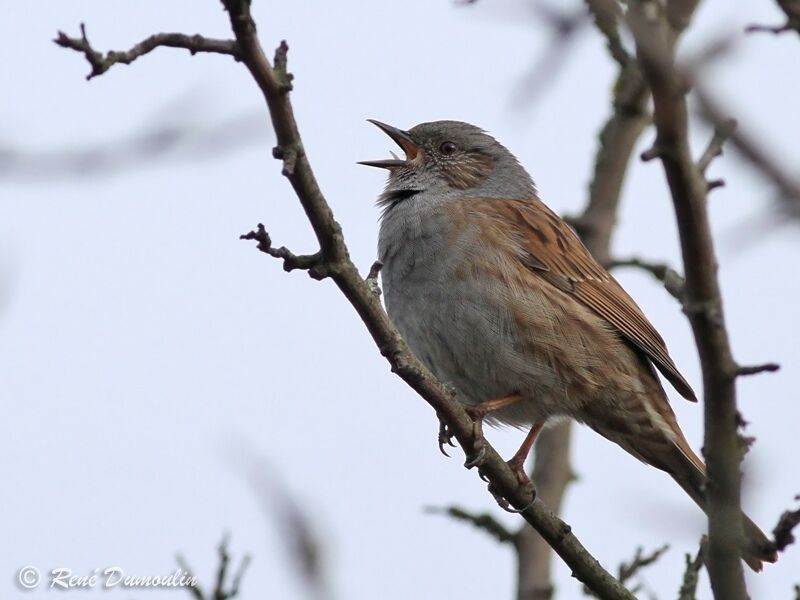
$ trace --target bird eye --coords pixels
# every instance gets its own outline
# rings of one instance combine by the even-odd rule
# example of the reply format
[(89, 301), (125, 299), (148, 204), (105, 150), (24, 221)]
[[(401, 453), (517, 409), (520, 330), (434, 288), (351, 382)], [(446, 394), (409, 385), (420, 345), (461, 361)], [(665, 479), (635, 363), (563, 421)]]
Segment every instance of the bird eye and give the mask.
[(440, 145), (439, 149), (442, 154), (447, 155), (453, 154), (457, 150), (457, 146), (453, 142), (449, 141), (445, 141)]

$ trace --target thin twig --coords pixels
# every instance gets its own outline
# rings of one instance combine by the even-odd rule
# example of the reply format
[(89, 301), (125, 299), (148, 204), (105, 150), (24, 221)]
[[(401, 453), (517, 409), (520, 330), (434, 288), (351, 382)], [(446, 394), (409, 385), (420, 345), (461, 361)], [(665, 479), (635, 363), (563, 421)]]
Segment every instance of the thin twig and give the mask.
[(685, 557), (686, 567), (684, 573), (681, 587), (679, 593), (678, 600), (696, 600), (696, 592), (699, 579), (699, 574), (705, 562), (705, 557), (707, 549), (707, 538), (703, 536), (696, 556), (693, 558), (688, 553)]
[(551, 84), (555, 81), (555, 77), (580, 38), (578, 34), (589, 22), (587, 12), (581, 8), (573, 9), (563, 9), (559, 3), (537, 2), (530, 4), (534, 14), (549, 30), (550, 38), (545, 45), (545, 50), (531, 66), (516, 87), (511, 103), (518, 108), (531, 107), (536, 100), (541, 97)]
[[(669, 545), (666, 544), (648, 554), (644, 554), (642, 546), (637, 548), (632, 559), (628, 562), (623, 562), (619, 565), (617, 578), (623, 583), (627, 585), (636, 574), (641, 570), (654, 563), (669, 549)], [(641, 588), (641, 583), (630, 588), (632, 593), (637, 594)], [(584, 588), (584, 594), (594, 597), (596, 596), (591, 589)]]
[[(335, 597), (329, 579), (324, 540), (314, 525), (312, 516), (292, 494), (273, 465), (248, 445), (240, 445), (241, 451), (230, 455), (231, 466), (245, 476), (261, 504), (267, 517), (274, 521), (281, 542), (280, 547), (289, 563), (299, 585), (305, 589), (307, 597), (317, 600), (329, 599)], [(236, 588), (238, 574), (234, 578), (231, 588)]]
[(192, 583), (187, 587), (192, 596), (197, 600), (205, 600), (205, 596), (198, 582), (196, 577), (183, 556), (179, 554), (176, 557), (176, 561), (181, 569), (185, 570)]
[(783, 25), (776, 26), (756, 25), (749, 26), (744, 30), (749, 33), (754, 32), (767, 32), (775, 34), (780, 34), (788, 31), (793, 30), (800, 34), (800, 3), (796, 0), (777, 0), (777, 4), (784, 13), (787, 20)]
[(626, 583), (642, 569), (653, 564), (669, 549), (669, 545), (666, 544), (661, 547), (656, 549), (648, 554), (643, 554), (643, 548), (639, 546), (630, 562), (621, 564), (618, 571), (618, 578), (622, 583)]
[[(800, 217), (800, 180), (780, 167), (765, 148), (746, 132), (745, 127), (737, 127), (730, 135), (731, 143), (740, 155), (769, 181), (773, 184), (780, 194), (780, 199), (785, 205), (789, 214)], [(701, 116), (715, 128), (721, 126), (728, 120), (727, 112), (712, 96), (700, 82), (694, 81), (693, 86), (694, 94), (699, 103)]]
[(444, 514), (456, 519), (469, 523), (486, 533), (497, 541), (503, 543), (509, 543), (515, 546), (517, 539), (517, 535), (509, 530), (489, 513), (473, 513), (457, 506), (451, 506), (447, 507), (426, 507), (425, 512), (432, 514)]
[(780, 369), (780, 365), (776, 363), (764, 363), (764, 364), (745, 366), (738, 366), (736, 374), (739, 376), (748, 376), (768, 372), (776, 372)]
[[(777, 524), (773, 530), (773, 534), (776, 547), (779, 551), (784, 552), (789, 545), (795, 543), (795, 538), (792, 530), (800, 523), (800, 509), (792, 511), (785, 511), (781, 516)], [(796, 499), (800, 499), (799, 495)]]
[(376, 296), (380, 297), (382, 292), (380, 286), (378, 282), (378, 276), (384, 264), (376, 260), (372, 265), (366, 278), (365, 277), (365, 281), (370, 288)]
[(197, 578), (182, 555), (175, 556), (180, 568), (186, 572), (192, 583), (188, 588), (195, 600), (230, 600), (238, 596), (242, 579), (251, 559), (249, 555), (244, 556), (230, 586), (226, 585), (231, 558), (228, 551), (229, 539), (225, 534), (218, 547), (219, 564), (217, 570), (214, 587), (209, 596), (205, 595), (197, 582)]
[(61, 47), (72, 49), (82, 53), (91, 66), (91, 71), (85, 78), (89, 80), (108, 71), (115, 64), (128, 64), (159, 47), (168, 47), (186, 49), (193, 55), (199, 52), (230, 55), (239, 61), (239, 50), (235, 41), (207, 38), (198, 34), (190, 35), (175, 33), (161, 33), (152, 35), (135, 45), (127, 51), (110, 51), (104, 55), (93, 49), (87, 37), (85, 25), (80, 23), (81, 37), (73, 38), (60, 31), (53, 41)]
[(612, 101), (612, 113), (599, 133), (599, 143), (589, 187), (589, 201), (582, 215), (576, 219), (572, 219), (571, 223), (589, 250), (601, 264), (608, 265), (610, 261), (609, 252), (623, 183), (625, 179), (632, 152), (643, 130), (651, 120), (647, 107), (649, 92), (636, 62), (632, 61), (620, 70)]
[(0, 142), (0, 179), (39, 185), (48, 185), (55, 181), (97, 177), (110, 177), (122, 171), (128, 172), (136, 168), (162, 164), (167, 160), (196, 163), (211, 157), (217, 159), (226, 154), (250, 145), (262, 144), (269, 139), (266, 132), (253, 124), (262, 122), (262, 116), (249, 111), (226, 119), (208, 119), (205, 114), (196, 119), (183, 119), (179, 122), (162, 120), (151, 123), (144, 122), (133, 134), (99, 143), (72, 143), (64, 147), (49, 147), (45, 149), (26, 148), (23, 144)]
[(229, 591), (228, 598), (233, 598), (239, 595), (241, 585), (244, 575), (252, 560), (250, 555), (245, 555), (240, 563), (239, 568), (234, 575)]
[(312, 278), (319, 280), (324, 279), (327, 275), (320, 252), (309, 255), (295, 255), (285, 247), (275, 248), (272, 245), (271, 239), (263, 224), (259, 223), (256, 230), (240, 235), (240, 240), (254, 240), (258, 242), (257, 246), (258, 250), (283, 261), (283, 267), (285, 271), (290, 272), (297, 269), (307, 270)]
[(737, 123), (735, 119), (727, 119), (714, 128), (714, 133), (707, 147), (701, 156), (697, 163), (697, 167), (701, 174), (705, 174), (713, 159), (721, 155), (723, 151), (722, 149), (725, 142), (735, 130)]
[(631, 57), (628, 52), (624, 47), (619, 32), (619, 21), (622, 16), (622, 8), (617, 0), (585, 0), (592, 14), (596, 28), (601, 32), (606, 39), (607, 48), (610, 55), (619, 66), (624, 69), (631, 61)]
[(745, 33), (767, 32), (765, 33), (780, 34), (789, 31), (794, 28), (788, 23), (777, 26), (760, 25), (756, 24), (750, 25), (745, 28)]
[(649, 273), (664, 284), (665, 289), (676, 299), (682, 303), (684, 302), (685, 279), (678, 273), (668, 265), (664, 263), (655, 263), (634, 257), (624, 259), (615, 259), (611, 261), (609, 268), (626, 267), (634, 267), (645, 271)]

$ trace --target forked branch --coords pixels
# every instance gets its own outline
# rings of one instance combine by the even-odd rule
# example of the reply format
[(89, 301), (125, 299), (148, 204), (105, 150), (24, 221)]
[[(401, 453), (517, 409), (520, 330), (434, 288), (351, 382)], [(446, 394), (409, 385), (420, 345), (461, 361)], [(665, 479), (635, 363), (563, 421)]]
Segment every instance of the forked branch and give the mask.
[(104, 54), (93, 49), (87, 37), (85, 25), (81, 22), (80, 26), (81, 36), (72, 38), (59, 30), (54, 41), (59, 46), (75, 50), (84, 54), (92, 69), (85, 79), (89, 80), (104, 73), (116, 64), (129, 64), (138, 58), (160, 47), (182, 48), (187, 50), (193, 55), (200, 52), (230, 55), (239, 60), (239, 52), (237, 44), (234, 40), (223, 40), (207, 38), (198, 34), (192, 35), (177, 33), (161, 33), (152, 35), (135, 45), (127, 51), (111, 51)]

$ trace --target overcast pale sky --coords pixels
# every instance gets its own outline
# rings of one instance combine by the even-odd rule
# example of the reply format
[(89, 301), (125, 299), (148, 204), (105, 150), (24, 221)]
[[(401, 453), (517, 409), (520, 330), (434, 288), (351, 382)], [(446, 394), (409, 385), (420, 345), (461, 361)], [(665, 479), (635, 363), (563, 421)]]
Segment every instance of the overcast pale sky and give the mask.
[[(444, 459), (436, 447), (437, 423), (431, 410), (389, 371), (354, 312), (330, 282), (316, 283), (301, 273), (288, 274), (237, 236), (263, 221), (277, 243), (301, 252), (315, 250), (308, 224), (271, 154), (273, 139), (259, 92), (242, 66), (227, 58), (163, 49), (87, 83), (84, 58), (51, 44), (57, 29), (75, 35), (82, 20), (96, 49), (123, 49), (156, 31), (177, 31), (229, 38), (228, 21), (217, 1), (48, 1), (8, 7), (2, 23), (0, 161), (0, 392), (6, 412), (0, 426), (2, 496), (0, 598), (46, 597), (55, 591), (22, 592), (15, 584), (17, 570), (29, 564), (45, 572), (64, 566), (81, 575), (115, 565), (134, 575), (170, 574), (180, 551), (208, 587), (217, 565), (215, 547), (226, 530), (235, 556), (252, 552), (253, 564), (243, 583), (242, 598), (303, 598), (269, 498), (287, 492), (310, 517), (337, 598), (511, 598), (514, 582), (513, 553), (472, 528), (422, 511), (428, 505), (488, 510), (513, 527), (519, 520), (498, 510), (475, 473), (461, 469), (462, 458)], [(543, 200), (562, 215), (582, 208), (599, 126), (606, 117), (614, 70), (598, 35), (589, 29), (577, 38), (556, 75), (532, 106), (520, 108), (514, 92), (552, 40), (525, 1), (487, 0), (466, 8), (445, 0), (253, 2), (261, 38), (268, 50), (287, 38), (295, 81), (293, 100), (308, 154), (359, 265), (366, 270), (375, 258), (378, 211), (374, 205), (385, 175), (354, 163), (387, 156), (392, 143), (364, 120), (372, 117), (404, 128), (440, 117), (465, 120), (486, 128), (514, 152), (536, 180)], [(768, 530), (800, 491), (797, 319), (797, 227), (757, 228), (774, 197), (771, 189), (730, 152), (711, 167), (728, 184), (709, 199), (714, 231), (722, 243), (720, 272), (734, 352), (741, 363), (780, 362), (780, 373), (740, 380), (740, 405), (757, 443), (746, 459), (746, 508)], [(642, 465), (589, 430), (578, 429), (572, 454), (579, 479), (569, 488), (564, 515), (584, 544), (611, 570), (642, 546), (673, 545), (667, 555), (644, 573), (645, 589), (670, 599), (679, 589), (685, 552), (693, 552), (704, 526), (704, 516), (668, 477)], [(790, 168), (798, 169), (797, 67), (800, 51), (797, 36), (742, 35), (744, 24), (782, 21), (771, 0), (742, 3), (707, 0), (684, 46), (697, 50), (715, 36), (736, 35), (737, 44), (704, 75), (714, 94)], [(636, 255), (680, 265), (673, 214), (659, 164), (636, 162), (626, 185), (614, 248), (618, 256)], [(690, 330), (674, 299), (644, 274), (624, 270), (617, 275), (665, 337), (677, 364), (698, 391), (702, 386)], [(168, 153), (136, 160), (125, 154), (95, 170), (82, 157), (76, 173), (55, 170), (69, 156), (101, 147), (130, 147), (130, 139), (168, 126), (188, 129), (192, 139)], [(788, 598), (800, 577), (800, 547), (751, 581), (752, 598)], [(702, 408), (672, 397), (680, 422), (696, 449), (702, 444)], [(555, 574), (560, 598), (581, 598), (580, 586), (559, 561)], [(121, 599), (189, 598), (185, 591), (108, 591)], [(488, 437), (504, 454), (514, 451), (523, 433), (489, 429)], [(68, 592), (72, 600), (99, 596), (95, 589)], [(693, 143), (702, 150), (709, 132), (698, 127)], [(217, 135), (232, 129), (241, 137), (230, 145)], [(273, 485), (252, 486), (252, 472)]]

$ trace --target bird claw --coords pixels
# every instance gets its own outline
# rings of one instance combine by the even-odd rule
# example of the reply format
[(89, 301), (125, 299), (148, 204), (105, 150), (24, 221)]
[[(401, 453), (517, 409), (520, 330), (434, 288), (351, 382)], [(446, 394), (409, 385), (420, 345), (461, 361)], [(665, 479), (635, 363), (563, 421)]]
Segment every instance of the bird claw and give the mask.
[(485, 440), (482, 425), (484, 414), (480, 410), (473, 407), (466, 407), (466, 411), (473, 422), (473, 446), (472, 453), (468, 455), (464, 465), (468, 469), (480, 466), (484, 461), (486, 453)]
[(438, 438), (438, 445), (441, 453), (449, 458), (450, 456), (443, 446), (448, 445), (452, 447), (456, 447), (452, 440), (453, 436), (448, 426), (444, 421), (440, 419), (440, 424)]
[(464, 468), (471, 469), (474, 467), (479, 467), (482, 465), (486, 455), (486, 449), (482, 437), (480, 440), (476, 439), (474, 450), (472, 454), (468, 456), (464, 464)]
[(514, 514), (522, 513), (532, 506), (536, 498), (536, 491), (531, 481), (526, 478), (526, 482), (524, 485), (531, 495), (531, 499), (526, 505), (519, 509), (512, 506), (507, 499), (498, 492), (491, 483), (490, 485), (489, 483), (488, 490), (500, 507), (505, 511)]

